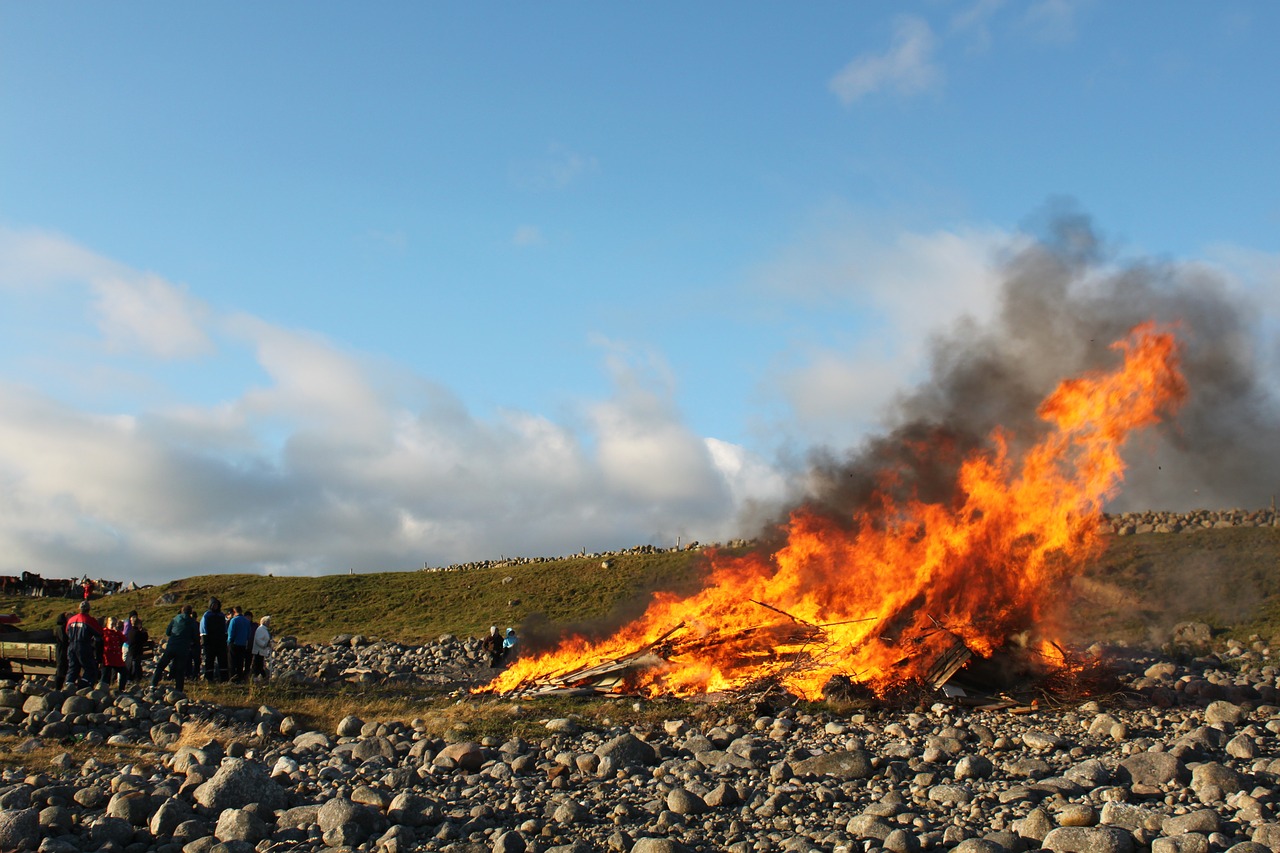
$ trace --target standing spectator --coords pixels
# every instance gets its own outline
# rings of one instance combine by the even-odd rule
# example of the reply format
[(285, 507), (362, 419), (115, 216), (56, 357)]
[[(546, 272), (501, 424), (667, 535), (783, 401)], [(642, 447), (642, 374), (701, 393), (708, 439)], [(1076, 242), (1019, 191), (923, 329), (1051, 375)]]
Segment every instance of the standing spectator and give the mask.
[(58, 615), (53, 631), (55, 642), (57, 660), (54, 681), (54, 687), (60, 690), (66, 679), (68, 668), (68, 639), (66, 629), (66, 624), (70, 614), (63, 612)]
[(101, 686), (109, 686), (114, 679), (121, 690), (125, 683), (124, 655), (123, 651), (124, 635), (117, 625), (117, 620), (113, 617), (107, 617), (103, 629), (102, 673), (100, 682)]
[(124, 630), (124, 652), (126, 681), (141, 681), (143, 676), (142, 662), (149, 637), (147, 632), (141, 624), (137, 611), (130, 611)]
[(200, 677), (202, 666), (202, 639), (199, 635), (198, 630), (198, 621), (194, 616), (194, 610), (192, 607), (192, 621), (196, 629), (189, 651), (189, 656), (186, 669), (186, 673), (197, 679)]
[(211, 598), (207, 609), (200, 619), (200, 640), (204, 653), (204, 680), (210, 683), (228, 681), (229, 675), (227, 621), (217, 598)]
[(187, 603), (171, 621), (166, 630), (167, 641), (165, 651), (157, 662), (150, 681), (151, 688), (157, 687), (167, 667), (171, 666), (176, 689), (182, 692), (188, 664), (191, 658), (191, 649), (198, 641), (198, 629), (192, 606)]
[(253, 636), (253, 627), (251, 622), (242, 612), (241, 608), (237, 606), (232, 608), (232, 616), (227, 625), (227, 638), (229, 653), (231, 681), (242, 682), (248, 673), (250, 648)]
[(270, 616), (264, 616), (255, 631), (252, 653), (252, 674), (255, 679), (265, 679), (269, 677), (269, 672), (266, 667), (266, 663), (269, 659), (273, 650), (273, 640), (270, 633)]
[(68, 662), (67, 685), (73, 688), (86, 685), (91, 685), (97, 682), (103, 630), (97, 620), (90, 615), (90, 602), (85, 600), (80, 603), (78, 612), (67, 620), (66, 631), (68, 642)]
[(488, 664), (490, 668), (496, 668), (498, 665), (502, 656), (502, 645), (503, 639), (498, 632), (498, 627), (495, 625), (490, 628), (489, 634), (482, 642), (482, 648), (487, 652), (488, 658)]
[(514, 628), (508, 626), (503, 640), (500, 661), (505, 665), (516, 656), (518, 641)]

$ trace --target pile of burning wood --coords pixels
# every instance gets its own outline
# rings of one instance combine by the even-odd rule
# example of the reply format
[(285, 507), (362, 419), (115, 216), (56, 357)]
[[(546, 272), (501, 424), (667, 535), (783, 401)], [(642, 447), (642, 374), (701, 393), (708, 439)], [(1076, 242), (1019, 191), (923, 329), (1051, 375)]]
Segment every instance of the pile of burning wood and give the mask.
[[(969, 648), (959, 634), (934, 621), (931, 631), (909, 637), (875, 637), (876, 641), (900, 648), (902, 679), (880, 680), (874, 688), (858, 680), (857, 673), (832, 677), (823, 689), (823, 698), (833, 700), (938, 698), (974, 708), (1031, 708), (1045, 699), (1068, 699), (1098, 684), (1098, 672), (1083, 659), (1075, 659), (1054, 643), (1050, 655), (1028, 643), (1026, 633), (1014, 637), (993, 655), (982, 657)], [(503, 694), (514, 699), (558, 696), (653, 695), (654, 675), (673, 662), (690, 657), (708, 657), (718, 648), (730, 647), (760, 674), (736, 688), (705, 696), (752, 701), (786, 694), (785, 676), (816, 667), (844, 652), (833, 645), (829, 629), (835, 626), (810, 624), (766, 603), (752, 602), (788, 619), (731, 633), (704, 633), (679, 623), (657, 639), (620, 656), (525, 680)]]

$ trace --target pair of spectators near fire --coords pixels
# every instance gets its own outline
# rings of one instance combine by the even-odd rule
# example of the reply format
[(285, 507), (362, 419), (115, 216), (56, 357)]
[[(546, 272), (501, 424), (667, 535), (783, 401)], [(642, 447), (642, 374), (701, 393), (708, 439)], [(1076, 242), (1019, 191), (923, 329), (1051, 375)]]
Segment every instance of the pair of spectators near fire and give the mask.
[(496, 668), (506, 663), (508, 659), (515, 656), (518, 642), (514, 628), (508, 627), (504, 636), (498, 633), (498, 626), (491, 626), (489, 635), (482, 642), (482, 646), (489, 656), (489, 668)]
[(248, 678), (263, 680), (270, 676), (267, 664), (273, 652), (274, 642), (271, 632), (271, 616), (264, 616), (260, 623), (254, 623), (253, 614), (238, 607), (232, 607), (232, 618), (227, 623), (226, 634), (230, 661), (231, 681), (240, 682)]

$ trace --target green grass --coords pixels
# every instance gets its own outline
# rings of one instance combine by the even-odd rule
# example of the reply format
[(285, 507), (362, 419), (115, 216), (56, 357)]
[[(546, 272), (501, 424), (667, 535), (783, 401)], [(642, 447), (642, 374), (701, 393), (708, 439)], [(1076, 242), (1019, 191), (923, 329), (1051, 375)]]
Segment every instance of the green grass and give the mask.
[(1116, 639), (1132, 641), (1157, 640), (1179, 621), (1202, 620), (1219, 631), (1246, 637), (1256, 633), (1269, 640), (1280, 637), (1280, 529), (1240, 527), (1173, 534), (1146, 534), (1113, 538), (1105, 555), (1077, 581), (1073, 637), (1081, 641)]
[[(652, 589), (688, 589), (695, 584), (703, 562), (699, 551), (615, 556), (606, 570), (598, 558), (574, 557), (540, 563), (455, 572), (401, 572), (313, 577), (271, 577), (247, 575), (208, 575), (193, 577), (144, 590), (93, 600), (96, 616), (123, 615), (136, 608), (152, 632), (161, 631), (182, 603), (191, 603), (200, 614), (211, 595), (220, 598), (226, 610), (235, 603), (249, 608), (257, 616), (272, 615), (275, 634), (296, 636), (301, 642), (326, 642), (341, 633), (360, 633), (386, 640), (417, 644), (443, 634), (482, 635), (490, 624), (519, 625), (538, 615), (554, 626), (598, 620), (638, 611)], [(1255, 632), (1268, 639), (1280, 638), (1280, 528), (1228, 528), (1176, 534), (1146, 534), (1113, 538), (1105, 555), (1074, 582), (1068, 638), (1076, 641), (1157, 639), (1177, 622), (1196, 619), (1244, 638)], [(50, 627), (60, 610), (74, 610), (75, 600), (0, 597), (0, 610), (19, 612), (28, 628)], [(177, 595), (177, 604), (156, 605), (165, 592)]]
[[(96, 617), (123, 616), (135, 608), (153, 634), (162, 629), (183, 604), (191, 603), (199, 616), (211, 597), (218, 597), (226, 611), (234, 604), (248, 608), (257, 617), (270, 615), (276, 636), (293, 635), (303, 642), (326, 642), (340, 633), (361, 633), (382, 639), (416, 644), (446, 633), (480, 635), (492, 624), (519, 625), (537, 613), (554, 625), (603, 619), (628, 602), (645, 600), (648, 590), (686, 588), (697, 578), (702, 555), (693, 551), (611, 557), (610, 569), (603, 569), (599, 558), (574, 557), (548, 562), (464, 571), (436, 572), (399, 572), (311, 577), (274, 577), (238, 574), (195, 576), (139, 591), (92, 599)], [(75, 611), (76, 600), (0, 596), (0, 611), (17, 613), (23, 617), (22, 628), (33, 629), (51, 627), (60, 611)], [(158, 599), (169, 592), (176, 596), (176, 603), (159, 605)]]

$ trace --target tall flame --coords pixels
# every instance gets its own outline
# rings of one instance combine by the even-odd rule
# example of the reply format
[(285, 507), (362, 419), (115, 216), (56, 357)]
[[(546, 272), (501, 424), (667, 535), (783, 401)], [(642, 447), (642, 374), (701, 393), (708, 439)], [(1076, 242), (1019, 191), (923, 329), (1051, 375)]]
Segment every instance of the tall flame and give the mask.
[[(1057, 587), (1104, 547), (1099, 525), (1103, 504), (1118, 491), (1125, 469), (1120, 450), (1130, 432), (1156, 423), (1187, 396), (1179, 366), (1179, 347), (1173, 334), (1144, 323), (1111, 347), (1122, 355), (1120, 367), (1063, 381), (1038, 407), (1044, 434), (1020, 454), (1004, 430), (995, 430), (987, 448), (960, 463), (954, 500), (948, 504), (890, 498), (887, 487), (851, 518), (833, 519), (806, 507), (793, 511), (785, 527), (786, 541), (777, 551), (736, 556), (712, 553), (702, 589), (688, 598), (658, 593), (642, 616), (602, 641), (570, 638), (548, 653), (519, 660), (484, 689), (502, 691), (594, 663), (622, 658), (662, 639), (662, 664), (640, 672), (631, 687), (645, 692), (683, 695), (739, 688), (761, 677), (774, 677), (798, 696), (817, 697), (832, 676), (843, 675), (878, 692), (924, 675), (923, 669), (957, 636), (977, 655), (990, 655), (1013, 633), (1043, 627)], [(683, 632), (665, 639), (677, 625)]]

